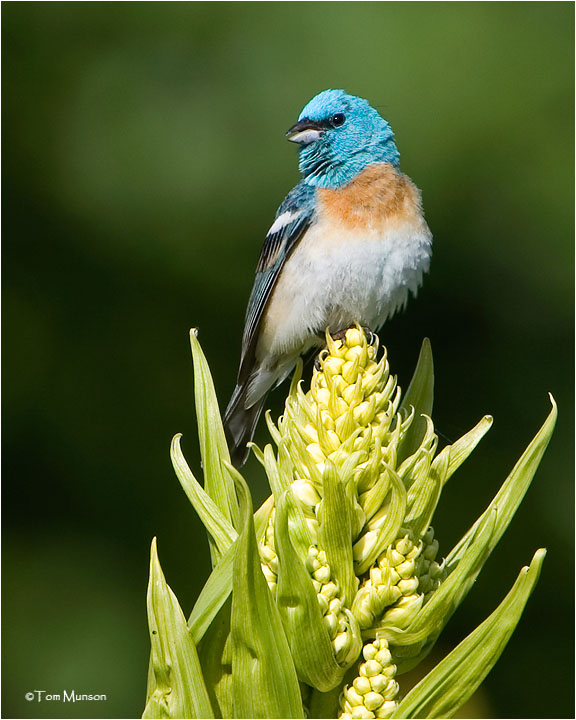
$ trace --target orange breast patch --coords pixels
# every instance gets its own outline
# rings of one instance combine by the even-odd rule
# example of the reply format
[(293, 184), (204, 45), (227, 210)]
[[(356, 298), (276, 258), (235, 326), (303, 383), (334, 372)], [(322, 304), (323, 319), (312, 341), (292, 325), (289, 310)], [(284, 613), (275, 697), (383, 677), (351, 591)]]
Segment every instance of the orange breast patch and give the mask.
[(366, 168), (353, 180), (342, 188), (334, 189), (318, 188), (317, 195), (321, 211), (333, 221), (338, 221), (352, 229), (367, 229), (376, 227), (388, 221), (413, 221), (421, 216), (420, 192), (409, 178), (388, 163), (377, 163)]

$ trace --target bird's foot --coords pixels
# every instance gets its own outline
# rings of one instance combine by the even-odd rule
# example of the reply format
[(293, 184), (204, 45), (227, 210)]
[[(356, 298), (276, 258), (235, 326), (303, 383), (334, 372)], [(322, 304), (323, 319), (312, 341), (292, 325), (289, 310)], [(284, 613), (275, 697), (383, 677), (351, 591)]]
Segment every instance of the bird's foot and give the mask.
[[(368, 344), (372, 346), (375, 344), (377, 338), (376, 334), (370, 328), (366, 326), (361, 326), (362, 330), (366, 336)], [(355, 324), (347, 327), (334, 333), (330, 333), (334, 340), (344, 340), (346, 334), (349, 329), (354, 329), (357, 327)]]
[[(360, 326), (367, 339), (368, 345), (372, 346), (376, 344), (378, 340), (377, 336), (368, 326)], [(334, 340), (344, 340), (347, 332), (351, 329), (355, 329), (359, 326), (353, 324), (341, 330), (329, 333)], [(324, 347), (314, 358), (314, 366), (317, 371), (320, 371), (322, 366), (321, 361), (322, 356), (328, 351)], [(324, 336), (319, 333), (318, 337), (324, 340)]]

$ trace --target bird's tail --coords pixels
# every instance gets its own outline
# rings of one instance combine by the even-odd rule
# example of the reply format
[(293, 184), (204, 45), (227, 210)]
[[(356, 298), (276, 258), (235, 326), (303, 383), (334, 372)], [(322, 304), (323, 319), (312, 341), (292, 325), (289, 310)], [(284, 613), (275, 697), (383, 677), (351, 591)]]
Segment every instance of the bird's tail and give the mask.
[(250, 407), (246, 408), (246, 400), (248, 388), (248, 383), (241, 385), (237, 385), (227, 408), (223, 419), (225, 432), (232, 463), (235, 467), (241, 467), (246, 461), (250, 450), (245, 446), (251, 441), (266, 398), (266, 394)]

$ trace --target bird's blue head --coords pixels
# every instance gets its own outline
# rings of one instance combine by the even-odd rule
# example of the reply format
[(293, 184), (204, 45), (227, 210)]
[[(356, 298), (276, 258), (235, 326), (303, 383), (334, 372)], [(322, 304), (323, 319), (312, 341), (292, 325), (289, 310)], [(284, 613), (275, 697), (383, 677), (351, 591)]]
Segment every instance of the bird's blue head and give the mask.
[(336, 188), (349, 182), (360, 172), (372, 163), (388, 162), (398, 166), (399, 156), (391, 127), (365, 99), (350, 95), (342, 90), (330, 89), (317, 94), (303, 109), (297, 123), (288, 130), (287, 138), (300, 145), (299, 167), (306, 183), (317, 187)]

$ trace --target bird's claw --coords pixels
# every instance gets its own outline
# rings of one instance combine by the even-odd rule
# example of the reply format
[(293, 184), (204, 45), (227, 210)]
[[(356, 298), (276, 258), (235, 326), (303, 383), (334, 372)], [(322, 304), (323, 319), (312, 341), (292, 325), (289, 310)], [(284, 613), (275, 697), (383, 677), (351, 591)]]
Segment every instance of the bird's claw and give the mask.
[[(375, 344), (377, 336), (369, 327), (365, 326), (360, 326), (365, 335), (367, 339), (368, 344), (371, 346)], [(330, 333), (334, 340), (344, 340), (346, 334), (349, 329), (354, 329), (358, 326), (352, 325), (344, 329), (338, 331), (334, 333)]]
[(369, 327), (365, 326), (362, 326), (362, 330), (363, 330), (366, 336), (368, 344), (372, 346), (376, 343), (377, 339), (377, 337), (376, 333), (372, 331)]

